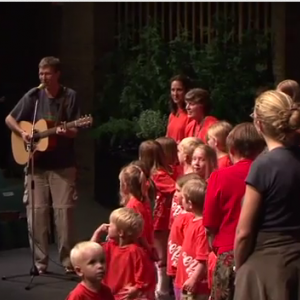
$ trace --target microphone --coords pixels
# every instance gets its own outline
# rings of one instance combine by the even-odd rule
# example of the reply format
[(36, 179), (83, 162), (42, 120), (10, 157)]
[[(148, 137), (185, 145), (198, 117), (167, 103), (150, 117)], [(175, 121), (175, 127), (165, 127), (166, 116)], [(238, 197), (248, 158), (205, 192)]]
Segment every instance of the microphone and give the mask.
[(34, 88), (30, 94), (30, 96), (32, 96), (36, 94), (41, 90), (45, 89), (46, 85), (43, 83), (41, 83), (38, 87)]
[(47, 86), (43, 83), (42, 83), (35, 89), (40, 90), (41, 90), (45, 88)]

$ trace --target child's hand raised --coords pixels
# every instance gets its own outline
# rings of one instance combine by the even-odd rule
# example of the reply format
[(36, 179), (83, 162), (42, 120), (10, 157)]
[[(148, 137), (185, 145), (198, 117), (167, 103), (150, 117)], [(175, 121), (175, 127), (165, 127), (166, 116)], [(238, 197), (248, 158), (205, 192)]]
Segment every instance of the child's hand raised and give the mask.
[(108, 230), (110, 225), (105, 223), (102, 224), (102, 226), (101, 224), (97, 230), (99, 233), (108, 233)]
[(91, 239), (91, 241), (95, 242), (99, 242), (100, 238), (100, 235), (104, 233), (108, 233), (109, 226), (110, 225), (105, 223), (101, 225), (96, 229), (96, 230), (93, 235)]

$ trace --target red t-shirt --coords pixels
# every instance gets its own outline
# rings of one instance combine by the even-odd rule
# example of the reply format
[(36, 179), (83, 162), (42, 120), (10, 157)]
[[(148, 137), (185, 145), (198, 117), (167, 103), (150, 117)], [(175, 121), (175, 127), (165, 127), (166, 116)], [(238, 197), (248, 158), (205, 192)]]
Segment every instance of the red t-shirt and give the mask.
[(233, 165), (232, 164), (232, 163), (229, 157), (229, 155), (225, 155), (221, 157), (218, 160), (218, 169), (219, 169)]
[(79, 283), (69, 294), (66, 299), (67, 300), (113, 300), (115, 299), (110, 289), (106, 285), (102, 284), (99, 292), (95, 292), (90, 290), (85, 286), (81, 283)]
[(153, 246), (153, 223), (151, 209), (149, 201), (146, 201), (142, 202), (135, 198), (136, 197), (131, 197), (127, 204), (126, 203), (126, 207), (131, 208), (137, 213), (139, 213), (142, 217), (144, 221), (144, 228), (141, 237), (145, 238), (147, 242), (150, 246)]
[(167, 274), (170, 276), (174, 276), (176, 275), (178, 260), (180, 253), (183, 241), (186, 228), (189, 223), (189, 221), (193, 218), (193, 214), (187, 212), (183, 210), (181, 210), (181, 212), (176, 218), (174, 221), (169, 235), (167, 253)]
[(153, 215), (153, 226), (154, 230), (169, 230), (169, 223), (170, 213), (172, 201), (173, 196), (176, 189), (174, 179), (170, 176), (166, 170), (159, 169), (151, 177), (156, 187), (157, 196), (155, 201), (155, 205)]
[(219, 121), (214, 117), (212, 116), (206, 116), (203, 121), (199, 124), (194, 120), (193, 120), (186, 126), (185, 137), (196, 137), (200, 139), (206, 144), (207, 138), (207, 132), (210, 126), (214, 124)]
[(171, 229), (173, 223), (175, 218), (183, 211), (183, 206), (178, 203), (178, 199), (174, 194), (172, 201), (171, 209), (170, 212), (169, 229)]
[(208, 285), (209, 289), (211, 289), (213, 284), (213, 276), (217, 260), (217, 257), (214, 252), (210, 252), (208, 259)]
[(141, 290), (145, 298), (149, 299), (153, 299), (156, 282), (156, 276), (154, 263), (148, 256), (146, 251), (136, 244), (132, 244), (122, 247), (121, 247), (112, 240), (109, 240), (102, 244), (105, 251), (107, 270), (103, 281), (111, 290), (116, 300), (122, 299), (122, 297), (119, 293), (127, 286), (134, 286)]
[(172, 166), (171, 165), (172, 173), (171, 177), (176, 181), (179, 177), (183, 175), (183, 166), (179, 165), (181, 164), (177, 164)]
[[(206, 264), (208, 260), (209, 251), (209, 247), (205, 231), (203, 224), (202, 218), (195, 220), (192, 218), (186, 228), (185, 233), (184, 240), (182, 245), (181, 252), (178, 262), (175, 284), (176, 288), (182, 289), (185, 282), (191, 275), (200, 261), (204, 262)], [(208, 287), (207, 276), (205, 278), (199, 281), (196, 285), (195, 295), (209, 295), (210, 291)]]
[(166, 136), (172, 138), (178, 143), (185, 137), (185, 131), (186, 127), (190, 120), (185, 110), (179, 109), (176, 114), (171, 113), (169, 116)]
[(232, 166), (214, 171), (209, 178), (204, 206), (203, 223), (205, 227), (214, 229), (218, 231), (214, 238), (213, 245), (217, 252), (219, 254), (233, 250), (234, 240), (237, 225), (240, 214), (242, 201), (245, 191), (245, 180), (251, 165), (252, 161), (246, 159), (240, 161)]

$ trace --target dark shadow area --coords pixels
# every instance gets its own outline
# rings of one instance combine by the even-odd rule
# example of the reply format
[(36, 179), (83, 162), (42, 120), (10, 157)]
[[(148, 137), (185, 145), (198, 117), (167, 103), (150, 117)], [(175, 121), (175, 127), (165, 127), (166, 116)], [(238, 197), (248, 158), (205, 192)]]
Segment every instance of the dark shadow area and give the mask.
[(59, 33), (61, 14), (61, 7), (48, 3), (11, 3), (0, 3), (0, 39), (1, 43), (0, 52), (0, 98), (4, 97), (5, 101), (0, 103), (0, 133), (2, 138), (0, 156), (0, 168), (6, 170), (5, 174), (13, 177), (22, 176), (22, 167), (16, 165), (11, 154), (10, 133), (4, 122), (5, 117), (26, 91), (39, 84), (38, 77), (38, 63), (42, 57), (50, 55), (59, 55), (59, 46), (60, 38)]
[(95, 169), (95, 199), (103, 206), (109, 209), (114, 209), (119, 207), (119, 173), (124, 166), (134, 160), (138, 159), (138, 147), (134, 147), (130, 149), (113, 149), (107, 146), (108, 143), (104, 143), (101, 140), (102, 145), (96, 146)]

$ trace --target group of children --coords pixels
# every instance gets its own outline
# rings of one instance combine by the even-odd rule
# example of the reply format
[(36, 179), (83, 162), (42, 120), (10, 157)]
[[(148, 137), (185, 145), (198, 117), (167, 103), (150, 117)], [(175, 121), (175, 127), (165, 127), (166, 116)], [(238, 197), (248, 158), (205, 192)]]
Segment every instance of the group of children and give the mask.
[(110, 214), (109, 224), (102, 224), (94, 233), (90, 241), (77, 244), (70, 253), (71, 261), (77, 274), (82, 277), (82, 281), (68, 296), (67, 300), (86, 299), (118, 299), (168, 299), (170, 295), (170, 281), (172, 282), (173, 292), (176, 299), (209, 299), (212, 282), (212, 275), (216, 259), (204, 227), (202, 217), (207, 183), (213, 170), (227, 167), (232, 164), (230, 153), (235, 151), (227, 148), (226, 140), (233, 127), (225, 121), (220, 121), (210, 127), (205, 141), (192, 137), (185, 138), (178, 144), (168, 136), (142, 142), (139, 148), (139, 159), (124, 167), (119, 174), (121, 208), (115, 210)]

